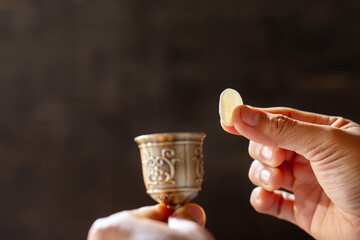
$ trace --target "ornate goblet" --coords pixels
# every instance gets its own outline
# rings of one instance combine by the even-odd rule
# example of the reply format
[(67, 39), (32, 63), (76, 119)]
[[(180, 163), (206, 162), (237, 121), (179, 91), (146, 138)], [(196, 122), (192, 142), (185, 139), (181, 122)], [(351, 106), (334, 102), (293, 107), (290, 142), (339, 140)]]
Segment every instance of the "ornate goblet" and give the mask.
[(143, 177), (147, 192), (154, 200), (171, 208), (176, 208), (188, 202), (196, 196), (200, 190), (204, 172), (203, 167), (202, 143), (206, 135), (203, 133), (162, 133), (137, 136), (135, 140), (139, 147), (141, 156)]

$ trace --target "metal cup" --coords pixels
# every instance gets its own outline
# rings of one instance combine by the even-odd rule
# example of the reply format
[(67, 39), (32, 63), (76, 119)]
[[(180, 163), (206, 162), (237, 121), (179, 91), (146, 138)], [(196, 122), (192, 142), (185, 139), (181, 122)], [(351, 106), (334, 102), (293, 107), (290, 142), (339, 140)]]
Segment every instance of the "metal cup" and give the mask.
[(144, 181), (148, 194), (156, 201), (169, 207), (176, 208), (188, 202), (196, 196), (200, 190), (204, 172), (203, 167), (202, 143), (206, 135), (203, 133), (191, 133), (186, 132), (182, 133), (162, 133), (137, 136), (135, 140), (139, 147), (142, 161), (142, 169)]

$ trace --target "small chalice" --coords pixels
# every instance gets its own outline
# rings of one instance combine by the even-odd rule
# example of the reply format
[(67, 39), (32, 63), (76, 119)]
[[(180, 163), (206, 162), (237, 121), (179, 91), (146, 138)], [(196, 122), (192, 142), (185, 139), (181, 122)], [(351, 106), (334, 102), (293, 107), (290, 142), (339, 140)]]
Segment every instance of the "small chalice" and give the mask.
[(154, 200), (165, 205), (170, 208), (177, 208), (188, 202), (196, 196), (200, 190), (204, 172), (203, 167), (202, 143), (206, 135), (203, 133), (191, 133), (185, 132), (183, 133), (161, 133), (137, 136), (135, 140), (139, 147), (141, 156), (143, 177), (147, 192)]

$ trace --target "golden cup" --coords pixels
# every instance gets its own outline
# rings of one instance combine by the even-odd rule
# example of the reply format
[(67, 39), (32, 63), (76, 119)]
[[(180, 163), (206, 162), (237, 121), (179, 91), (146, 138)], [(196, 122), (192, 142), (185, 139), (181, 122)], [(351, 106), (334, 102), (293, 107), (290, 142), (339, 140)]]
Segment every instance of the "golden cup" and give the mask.
[(143, 177), (147, 192), (154, 200), (171, 208), (176, 208), (188, 202), (196, 196), (200, 190), (204, 172), (203, 167), (203, 158), (202, 149), (203, 139), (207, 136), (203, 133), (195, 133), (186, 132), (182, 133), (161, 133), (137, 136), (135, 140), (139, 147), (141, 156)]

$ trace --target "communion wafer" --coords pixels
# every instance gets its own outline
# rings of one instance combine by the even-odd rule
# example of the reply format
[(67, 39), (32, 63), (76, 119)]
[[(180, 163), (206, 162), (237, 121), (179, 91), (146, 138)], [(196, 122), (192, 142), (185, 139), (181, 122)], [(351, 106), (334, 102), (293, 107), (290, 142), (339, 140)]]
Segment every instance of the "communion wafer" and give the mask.
[(236, 90), (229, 88), (223, 91), (220, 96), (219, 105), (219, 111), (220, 117), (224, 124), (228, 126), (233, 126), (233, 117), (232, 117), (234, 109), (238, 106), (243, 104), (243, 102), (241, 96)]

